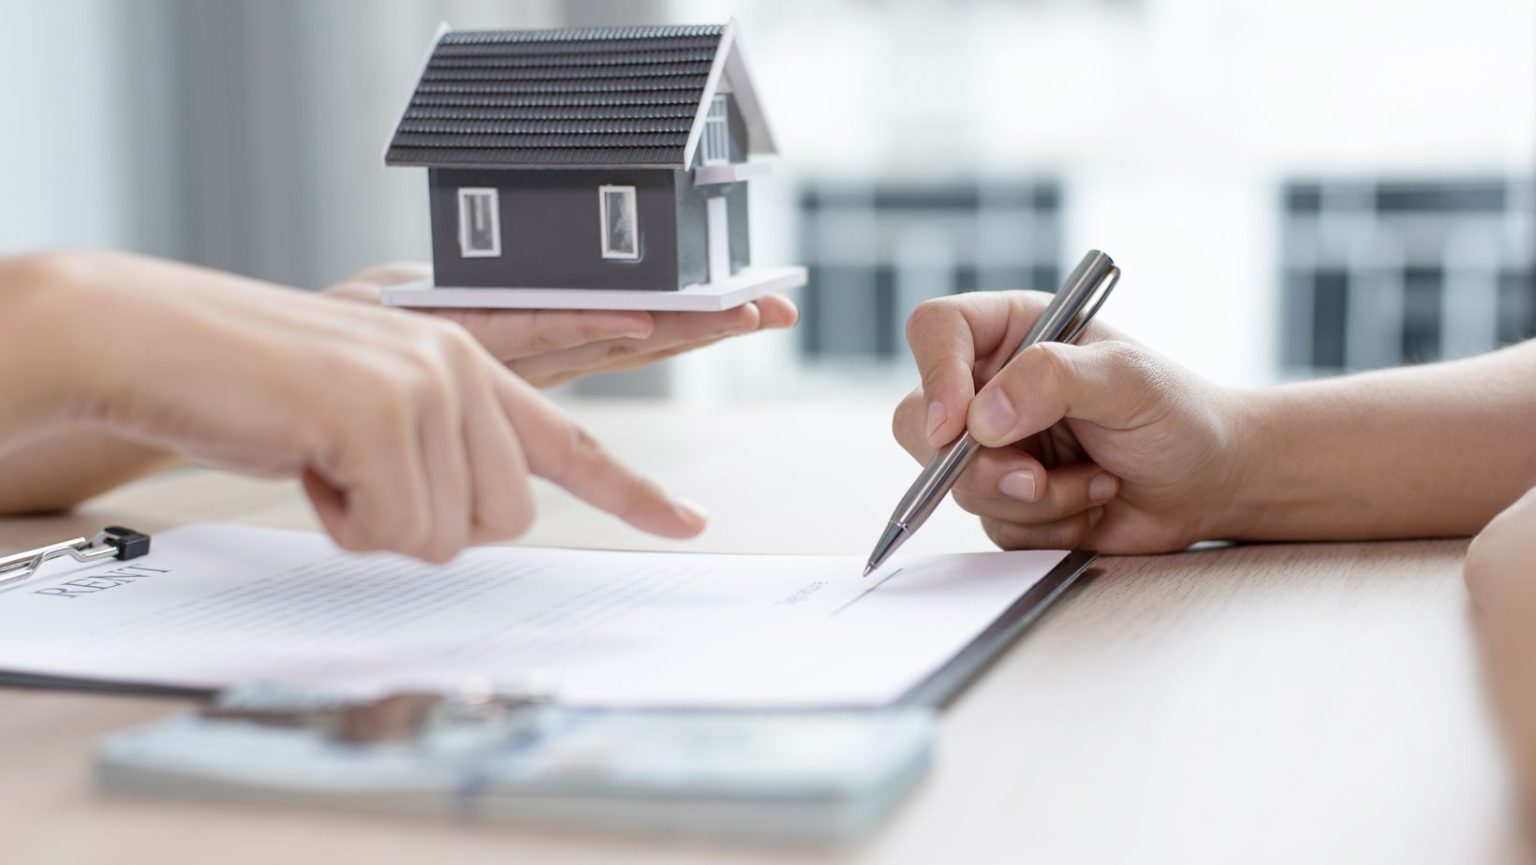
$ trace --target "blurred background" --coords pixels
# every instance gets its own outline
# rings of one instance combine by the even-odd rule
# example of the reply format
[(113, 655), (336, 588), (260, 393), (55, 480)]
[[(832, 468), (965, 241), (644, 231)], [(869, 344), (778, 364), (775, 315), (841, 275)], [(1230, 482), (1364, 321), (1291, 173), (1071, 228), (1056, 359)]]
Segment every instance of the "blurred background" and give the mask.
[(56, 246), (111, 246), (205, 264), (305, 288), (319, 288), (373, 262), (429, 256), (424, 171), (382, 168), (380, 156), (438, 21), (462, 28), (723, 21), (734, 16), (784, 158), (752, 191), (755, 260), (808, 265), (812, 283), (798, 295), (805, 317), (797, 332), (753, 337), (646, 371), (583, 382), (581, 390), (722, 406), (745, 400), (891, 402), (916, 380), (900, 334), (906, 314), (923, 299), (962, 291), (1054, 287), (1086, 247), (1099, 246), (1119, 259), (1127, 275), (1104, 318), (1206, 376), (1235, 386), (1474, 353), (1536, 334), (1532, 168), (1536, 166), (1536, 2), (1520, 0), (578, 0), (0, 0), (0, 253)]

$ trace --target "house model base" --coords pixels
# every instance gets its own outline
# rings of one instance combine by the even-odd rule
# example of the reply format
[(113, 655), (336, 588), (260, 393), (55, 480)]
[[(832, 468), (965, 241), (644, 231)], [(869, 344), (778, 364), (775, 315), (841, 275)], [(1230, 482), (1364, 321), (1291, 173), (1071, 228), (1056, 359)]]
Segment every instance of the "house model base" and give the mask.
[(481, 288), (438, 287), (428, 282), (410, 283), (386, 290), (382, 301), (390, 306), (424, 308), (475, 308), (605, 310), (682, 311), (706, 312), (720, 311), (740, 306), (770, 292), (781, 292), (803, 286), (808, 278), (804, 267), (750, 267), (717, 282), (689, 286), (677, 291), (576, 288)]

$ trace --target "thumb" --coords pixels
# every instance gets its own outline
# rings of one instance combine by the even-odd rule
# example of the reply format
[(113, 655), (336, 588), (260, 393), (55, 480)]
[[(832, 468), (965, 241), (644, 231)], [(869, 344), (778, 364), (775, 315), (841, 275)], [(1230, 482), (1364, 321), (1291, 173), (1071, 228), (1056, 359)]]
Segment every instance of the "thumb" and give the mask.
[(590, 435), (549, 400), (511, 373), (498, 369), (497, 389), (502, 408), (515, 430), (525, 452), (531, 472), (558, 485), (584, 501), (610, 513), (641, 530), (669, 538), (690, 538), (702, 532), (708, 518), (695, 506), (670, 498), (660, 487), (616, 460)]
[(1145, 410), (1157, 399), (1156, 363), (1143, 348), (1126, 342), (1107, 340), (1080, 346), (1054, 342), (1040, 343), (1026, 349), (981, 389), (968, 408), (967, 427), (979, 443), (991, 447), (1005, 446), (1032, 436), (1066, 418), (1080, 419), (1113, 429), (1128, 429), (1142, 424)]

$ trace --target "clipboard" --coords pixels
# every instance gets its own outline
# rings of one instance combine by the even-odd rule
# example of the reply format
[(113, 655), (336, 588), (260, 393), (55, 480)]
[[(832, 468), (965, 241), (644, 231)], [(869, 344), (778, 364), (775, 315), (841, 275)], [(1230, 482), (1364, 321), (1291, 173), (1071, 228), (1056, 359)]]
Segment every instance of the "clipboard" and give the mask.
[[(150, 553), (152, 539), (151, 535), (123, 526), (108, 526), (89, 537), (79, 537), (0, 557), (0, 594), (23, 583), (34, 576), (44, 564), (67, 557), (77, 563), (90, 564), (112, 559), (123, 561), (135, 559)], [(0, 671), (0, 686), (145, 696), (188, 697), (209, 697), (217, 691), (147, 684), (123, 683), (85, 678), (50, 676), (4, 671)]]
[(945, 664), (898, 698), (895, 705), (928, 707), (936, 710), (946, 707), (983, 673), (1034, 623), (1072, 588), (1099, 556), (1096, 551), (1076, 550), (1071, 552), (1043, 578), (1021, 596), (969, 644)]
[[(1068, 553), (1050, 572), (1028, 589), (959, 652), (891, 703), (891, 707), (920, 707), (938, 710), (948, 706), (1078, 582), (1098, 557), (1095, 551), (1078, 550)], [(89, 538), (77, 538), (0, 558), (0, 591), (31, 577), (44, 562), (66, 556), (80, 562), (135, 558), (149, 553), (150, 535), (114, 525)], [(0, 670), (0, 687), (17, 687), (134, 696), (205, 699), (218, 695), (219, 689), (26, 673)]]

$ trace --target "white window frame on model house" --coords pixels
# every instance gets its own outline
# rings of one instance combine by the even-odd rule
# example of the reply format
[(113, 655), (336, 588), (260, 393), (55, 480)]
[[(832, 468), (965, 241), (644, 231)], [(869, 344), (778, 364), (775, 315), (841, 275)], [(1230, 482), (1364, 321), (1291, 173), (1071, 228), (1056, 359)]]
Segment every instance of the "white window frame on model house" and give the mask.
[[(636, 193), (636, 186), (604, 185), (599, 187), (600, 219), (602, 257), (606, 259), (635, 260), (639, 258), (638, 217)], [(614, 238), (610, 237), (609, 201), (611, 195), (619, 195), (624, 201), (624, 213), (620, 215), (626, 219), (630, 244), (628, 249), (618, 248), (614, 245)]]
[[(501, 237), (499, 211), (499, 192), (497, 188), (479, 187), (462, 187), (457, 190), (458, 237), (462, 258), (489, 258), (501, 256)], [(489, 221), (489, 234), (491, 242), (489, 247), (472, 245), (473, 234), (470, 229), (471, 221), (474, 217), (474, 204), (477, 200), (488, 202), (484, 212)]]
[(727, 98), (724, 94), (713, 96), (706, 120), (703, 137), (704, 150), (703, 163), (708, 165), (729, 163), (730, 155)]

